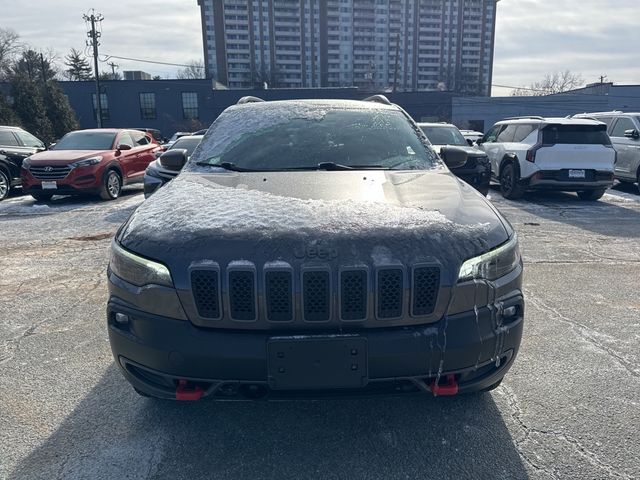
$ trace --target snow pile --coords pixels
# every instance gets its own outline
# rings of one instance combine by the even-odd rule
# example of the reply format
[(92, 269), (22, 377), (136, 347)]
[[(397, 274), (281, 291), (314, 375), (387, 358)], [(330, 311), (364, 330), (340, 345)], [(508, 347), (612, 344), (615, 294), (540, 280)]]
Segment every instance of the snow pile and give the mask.
[(130, 233), (141, 238), (166, 238), (167, 231), (177, 231), (184, 240), (204, 232), (209, 236), (220, 236), (238, 234), (247, 234), (264, 237), (289, 233), (362, 234), (369, 232), (392, 231), (413, 232), (417, 239), (424, 233), (433, 238), (467, 229), (470, 236), (477, 235), (485, 229), (486, 225), (463, 226), (455, 224), (438, 211), (371, 201), (362, 202), (350, 200), (345, 201), (304, 199), (281, 196), (257, 190), (226, 187), (192, 176), (183, 175), (158, 191), (137, 210), (127, 228), (126, 235)]

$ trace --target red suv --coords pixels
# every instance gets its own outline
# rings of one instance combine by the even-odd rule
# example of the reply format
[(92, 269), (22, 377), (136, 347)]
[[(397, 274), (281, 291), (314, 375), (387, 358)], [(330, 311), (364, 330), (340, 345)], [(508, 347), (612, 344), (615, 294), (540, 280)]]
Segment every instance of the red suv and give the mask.
[(111, 200), (118, 197), (123, 185), (142, 182), (145, 170), (149, 163), (155, 160), (155, 152), (159, 150), (159, 146), (151, 141), (150, 137), (141, 131), (117, 129), (90, 129), (71, 132), (67, 134), (49, 150), (32, 155), (23, 161), (21, 175), (23, 191), (30, 194), (37, 200), (48, 200), (54, 195), (97, 194), (104, 200)]

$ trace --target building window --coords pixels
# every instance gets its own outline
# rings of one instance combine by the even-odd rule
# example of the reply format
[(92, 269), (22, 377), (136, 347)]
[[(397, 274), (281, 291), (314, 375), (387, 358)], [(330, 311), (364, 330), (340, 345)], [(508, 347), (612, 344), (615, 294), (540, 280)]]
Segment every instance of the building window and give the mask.
[(183, 118), (188, 119), (199, 119), (198, 104), (198, 96), (196, 92), (182, 92), (182, 98)]
[[(101, 106), (102, 120), (108, 120), (110, 117), (108, 101), (107, 94), (102, 92), (100, 95)], [(97, 101), (96, 94), (93, 92), (92, 97), (94, 117), (97, 118)]]
[(150, 119), (157, 119), (156, 108), (155, 93), (140, 93), (139, 95), (141, 119), (145, 120)]

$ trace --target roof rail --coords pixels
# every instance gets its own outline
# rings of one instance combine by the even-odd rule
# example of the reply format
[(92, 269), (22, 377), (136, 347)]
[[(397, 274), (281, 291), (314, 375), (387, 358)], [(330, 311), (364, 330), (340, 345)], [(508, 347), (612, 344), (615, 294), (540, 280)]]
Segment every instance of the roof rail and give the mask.
[(513, 120), (528, 119), (545, 120), (545, 118), (540, 116), (537, 116), (530, 115), (526, 116), (522, 116), (508, 117), (503, 120)]
[(266, 101), (258, 97), (252, 96), (244, 96), (237, 101), (237, 105), (252, 103), (264, 102)]
[(580, 115), (595, 115), (614, 114), (621, 114), (625, 112), (618, 110), (612, 110), (614, 111), (602, 112), (590, 112), (588, 113), (586, 112), (582, 114), (577, 114)]
[(388, 105), (393, 105), (385, 95), (377, 94), (372, 96), (371, 96), (364, 99), (364, 101), (374, 102), (383, 104)]

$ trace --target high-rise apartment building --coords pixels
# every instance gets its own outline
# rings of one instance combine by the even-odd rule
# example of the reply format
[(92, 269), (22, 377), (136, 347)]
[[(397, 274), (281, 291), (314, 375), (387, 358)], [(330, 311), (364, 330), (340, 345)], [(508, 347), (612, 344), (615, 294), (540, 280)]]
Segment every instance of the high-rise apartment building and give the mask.
[(372, 89), (423, 90), (446, 90), (489, 96), (491, 85), (497, 0), (197, 0), (201, 8), (205, 62), (208, 75), (231, 88), (250, 88), (267, 83), (271, 88), (324, 87), (355, 86)]

